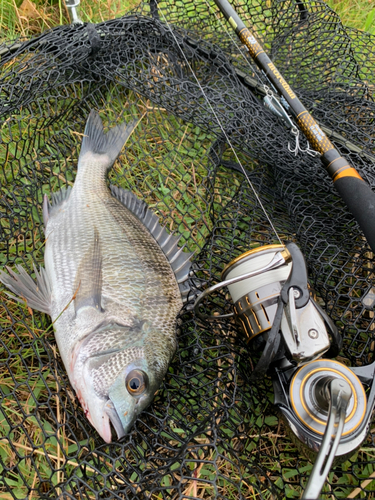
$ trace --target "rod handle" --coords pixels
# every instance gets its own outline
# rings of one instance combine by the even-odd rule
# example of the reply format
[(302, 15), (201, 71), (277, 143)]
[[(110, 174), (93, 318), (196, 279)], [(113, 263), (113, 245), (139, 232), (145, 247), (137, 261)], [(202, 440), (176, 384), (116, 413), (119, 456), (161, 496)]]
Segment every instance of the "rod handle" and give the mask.
[(358, 223), (363, 232), (372, 251), (375, 252), (375, 192), (372, 191), (369, 185), (360, 178), (354, 177), (340, 177), (333, 182), (339, 194)]

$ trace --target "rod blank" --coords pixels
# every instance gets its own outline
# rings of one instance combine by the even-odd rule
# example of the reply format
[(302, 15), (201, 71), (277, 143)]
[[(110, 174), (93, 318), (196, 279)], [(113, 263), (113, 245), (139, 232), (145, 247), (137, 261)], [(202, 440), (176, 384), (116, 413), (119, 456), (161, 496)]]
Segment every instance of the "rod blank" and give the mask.
[(299, 127), (313, 148), (320, 153), (322, 162), (327, 172), (332, 179), (339, 194), (358, 223), (362, 230), (373, 252), (375, 252), (375, 194), (364, 181), (360, 175), (336, 149), (311, 115), (306, 109), (253, 35), (241, 20), (232, 6), (227, 0), (214, 0), (217, 5), (242, 42), (247, 48), (251, 56), (257, 65), (266, 75), (279, 94), (285, 98)]

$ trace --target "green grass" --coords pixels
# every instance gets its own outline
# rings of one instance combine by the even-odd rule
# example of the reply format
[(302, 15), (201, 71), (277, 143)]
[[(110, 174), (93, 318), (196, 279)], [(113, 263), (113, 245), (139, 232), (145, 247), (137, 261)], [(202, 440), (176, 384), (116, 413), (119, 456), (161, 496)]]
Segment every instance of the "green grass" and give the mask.
[[(137, 130), (139, 141), (132, 146), (116, 165), (111, 175), (113, 181), (123, 178), (123, 171), (137, 161), (137, 166), (131, 170), (129, 182), (161, 216), (168, 216), (170, 204), (176, 207), (176, 213), (185, 215), (187, 207), (195, 203), (198, 211), (204, 211), (204, 160), (199, 159), (200, 151), (194, 151), (191, 147), (195, 137), (199, 137), (203, 148), (211, 142), (211, 137), (189, 126), (183, 126), (176, 120), (169, 118), (164, 110), (159, 109), (159, 119), (165, 128), (158, 127), (157, 113), (147, 114), (147, 108), (151, 104), (135, 94), (132, 98), (137, 104), (136, 111), (145, 111)], [(0, 367), (0, 388), (5, 395), (11, 394), (16, 381), (18, 385), (17, 394), (25, 414), (31, 414), (35, 408), (35, 399), (44, 400), (50, 390), (57, 393), (56, 375), (35, 361), (35, 353), (40, 351), (38, 338), (47, 334), (53, 340), (52, 330), (46, 331), (50, 321), (43, 315), (32, 315), (28, 309), (6, 299), (7, 309), (0, 310), (0, 325), (11, 335), (7, 340), (7, 350), (0, 350), (1, 359), (8, 362), (8, 367), (3, 363)], [(27, 421), (28, 430), (37, 448), (33, 450), (25, 436), (15, 431), (10, 434), (12, 446), (6, 441), (0, 441), (0, 456), (7, 467), (19, 460), (19, 469), (28, 485), (34, 487), (41, 480), (56, 485), (65, 481), (64, 473), (59, 468), (63, 461), (67, 464), (67, 475), (79, 466), (80, 457), (89, 451), (87, 439), (74, 443), (64, 431), (56, 438), (56, 429), (46, 410), (41, 417), (44, 433), (33, 415)], [(20, 0), (1, 0), (0, 5), (0, 26), (2, 39), (33, 35), (68, 21), (67, 12), (61, 0), (46, 2), (39, 0), (30, 5), (27, 16)], [(245, 448), (246, 459), (259, 447), (272, 458), (273, 449), (278, 448), (283, 468), (283, 478), (275, 467), (276, 461), (269, 460), (269, 478), (280, 487), (287, 481), (286, 491), (288, 498), (299, 498), (302, 492), (298, 477), (301, 472), (311, 470), (311, 465), (296, 469), (290, 457), (295, 451), (294, 445), (285, 438), (285, 430), (275, 417), (259, 415), (259, 425), (265, 425), (265, 437), (250, 436)], [(216, 459), (216, 468), (204, 463), (198, 465), (193, 461), (187, 465), (195, 472), (195, 480), (185, 481), (184, 495), (208, 498), (213, 495), (212, 486), (205, 482), (219, 472), (218, 492), (236, 500), (237, 490), (224, 476), (240, 479), (242, 472), (225, 459), (225, 451), (219, 448), (220, 458), (211, 455), (210, 460)], [(329, 5), (341, 15), (343, 23), (375, 34), (375, 10), (372, 0), (329, 0)], [(84, 0), (81, 4), (81, 16), (84, 21), (98, 22), (122, 15), (136, 5), (137, 1), (114, 1)], [(36, 246), (39, 250), (33, 254), (42, 263), (42, 242), (29, 216), (26, 229), (8, 242), (9, 260), (15, 261), (16, 256)], [(5, 185), (18, 175), (24, 164), (11, 161), (18, 155), (11, 148), (6, 156), (5, 142), (8, 134), (4, 132), (0, 152), (0, 162), (4, 172), (0, 182)], [(11, 430), (6, 418), (15, 423), (22, 421), (19, 402), (10, 397), (5, 397), (6, 404), (0, 409), (0, 436), (7, 436)], [(209, 219), (204, 213), (193, 234), (194, 243), (190, 241), (191, 249), (200, 248), (211, 227)], [(7, 480), (16, 498), (25, 498), (26, 488), (21, 477), (16, 475)], [(185, 216), (178, 220), (168, 219), (169, 230), (176, 229), (186, 240), (189, 233), (184, 226), (192, 222)], [(249, 499), (255, 499), (259, 496), (252, 484), (253, 478), (249, 477), (242, 486), (242, 493)], [(51, 167), (52, 191), (56, 190), (65, 177), (60, 178), (60, 164)], [(64, 394), (60, 392), (50, 403), (63, 422), (60, 409), (65, 402)], [(368, 462), (374, 458), (374, 448), (364, 447), (358, 454), (358, 461)], [(363, 484), (374, 471), (368, 466), (358, 473)], [(91, 457), (87, 462), (89, 470), (97, 465), (98, 460), (105, 466), (105, 459)], [(219, 188), (214, 201), (219, 206), (228, 201), (222, 198)], [(350, 485), (353, 480), (347, 463), (348, 472), (343, 478), (346, 485)], [(342, 490), (342, 498), (347, 497), (354, 489), (346, 486)], [(31, 458), (37, 462), (41, 477), (37, 477)], [(139, 157), (146, 151), (152, 151), (152, 162), (146, 157)], [(40, 352), (41, 361), (49, 365), (47, 354)], [(171, 477), (165, 476), (163, 485), (167, 488)], [(0, 498), (10, 498), (0, 487)], [(234, 177), (229, 174), (222, 182), (229, 182)], [(264, 496), (269, 495), (265, 478)], [(7, 229), (7, 221), (1, 221), (3, 230)], [(50, 462), (57, 471), (51, 475)], [(76, 458), (65, 460), (63, 453)], [(183, 432), (176, 423), (175, 433)], [(24, 217), (23, 206), (18, 214)], [(45, 193), (51, 188), (46, 183)], [(193, 221), (197, 214), (190, 214)], [(178, 442), (171, 439), (171, 446)], [(12, 123), (12, 135), (16, 131)], [(22, 357), (16, 354), (22, 349)], [(112, 96), (112, 105), (117, 102)], [(12, 354), (7, 360), (7, 351)], [(116, 462), (110, 466), (119, 467)], [(137, 481), (135, 476), (129, 480)]]
[(352, 27), (375, 34), (375, 5), (373, 0), (327, 0), (327, 4), (339, 15), (344, 25)]
[[(0, 5), (0, 38), (12, 38), (17, 35), (22, 35), (26, 36), (31, 33), (38, 33), (46, 29), (68, 22), (68, 13), (63, 0), (35, 0), (34, 2), (27, 0), (1, 0)], [(373, 0), (327, 0), (327, 4), (338, 13), (344, 25), (352, 27), (375, 34), (375, 8)], [(82, 20), (90, 22), (101, 22), (124, 14), (139, 4), (139, 0), (82, 0), (79, 9)], [(29, 7), (24, 3), (28, 1)]]
[[(67, 24), (69, 20), (68, 10), (65, 6), (64, 0), (2, 0), (0, 3), (0, 38), (12, 38), (18, 35), (25, 36), (32, 34), (37, 34), (47, 29), (62, 24)], [(81, 0), (79, 9), (82, 20), (86, 22), (99, 22), (114, 18), (124, 14), (139, 4), (139, 0), (117, 0), (113, 1), (103, 0)]]

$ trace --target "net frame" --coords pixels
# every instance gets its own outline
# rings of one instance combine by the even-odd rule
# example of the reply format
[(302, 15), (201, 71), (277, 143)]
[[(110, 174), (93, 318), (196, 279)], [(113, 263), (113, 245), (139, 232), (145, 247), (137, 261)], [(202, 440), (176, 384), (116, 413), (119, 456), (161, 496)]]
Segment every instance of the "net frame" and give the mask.
[[(373, 286), (372, 255), (359, 229), (337, 195), (317, 160), (302, 155), (295, 158), (287, 149), (290, 133), (262, 104), (264, 77), (240, 52), (219, 16), (211, 16), (205, 2), (160, 2), (153, 18), (145, 4), (135, 14), (93, 26), (62, 26), (31, 40), (10, 42), (1, 47), (2, 65), (1, 92), (3, 105), (1, 154), (6, 160), (2, 167), (1, 265), (21, 263), (31, 272), (32, 262), (42, 263), (43, 237), (41, 214), (42, 196), (73, 182), (80, 139), (75, 132), (82, 132), (90, 107), (100, 109), (108, 127), (131, 117), (142, 117), (139, 127), (111, 173), (110, 182), (131, 188), (149, 203), (169, 229), (181, 233), (190, 250), (196, 250), (192, 290), (217, 283), (224, 265), (247, 249), (275, 241), (275, 235), (257, 197), (248, 184), (180, 50), (191, 64), (250, 178), (255, 190), (282, 240), (296, 240), (306, 257), (311, 282), (322, 305), (339, 327), (345, 343), (339, 359), (351, 366), (368, 364), (373, 358), (373, 313), (364, 307), (362, 299)], [(253, 387), (249, 381), (254, 355), (235, 324), (227, 321), (212, 325), (203, 324), (187, 308), (180, 313), (179, 347), (168, 374), (152, 406), (137, 421), (132, 432), (120, 442), (105, 446), (86, 420), (71, 389), (56, 348), (48, 317), (33, 313), (2, 295), (3, 316), (8, 323), (1, 333), (3, 382), (0, 386), (2, 434), (0, 451), (1, 489), (12, 498), (179, 498), (249, 498), (279, 498), (300, 495), (311, 468), (272, 409), (272, 384), (268, 378)], [(303, 24), (297, 2), (235, 3), (276, 64), (316, 119), (332, 132), (335, 144), (351, 161), (370, 185), (374, 187), (373, 94), (374, 37), (343, 27), (336, 15), (322, 2), (305, 2), (309, 15)], [(373, 472), (372, 433), (361, 450), (347, 463), (334, 468), (321, 497), (343, 498), (357, 489), (371, 494), (374, 487), (366, 482)], [(228, 312), (231, 304), (224, 292), (207, 305), (208, 311)]]

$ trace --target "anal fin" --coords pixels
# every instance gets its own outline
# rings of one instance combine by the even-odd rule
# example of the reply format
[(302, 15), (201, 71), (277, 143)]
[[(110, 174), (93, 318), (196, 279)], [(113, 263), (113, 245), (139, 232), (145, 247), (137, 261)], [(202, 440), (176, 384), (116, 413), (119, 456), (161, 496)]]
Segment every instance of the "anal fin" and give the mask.
[(8, 267), (6, 267), (9, 274), (3, 271), (0, 271), (0, 281), (10, 290), (19, 296), (17, 298), (11, 294), (7, 293), (8, 296), (21, 303), (25, 304), (31, 308), (51, 315), (51, 289), (47, 273), (43, 267), (41, 267), (39, 273), (34, 265), (34, 271), (36, 278), (36, 282), (32, 279), (21, 265), (16, 265), (16, 267), (18, 274)]
[(85, 254), (78, 268), (75, 280), (73, 294), (74, 292), (74, 301), (75, 313), (78, 314), (79, 310), (84, 308), (91, 307), (101, 312), (102, 274), (102, 257), (100, 245), (99, 233), (95, 227), (93, 242)]

